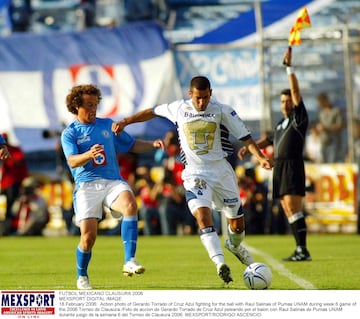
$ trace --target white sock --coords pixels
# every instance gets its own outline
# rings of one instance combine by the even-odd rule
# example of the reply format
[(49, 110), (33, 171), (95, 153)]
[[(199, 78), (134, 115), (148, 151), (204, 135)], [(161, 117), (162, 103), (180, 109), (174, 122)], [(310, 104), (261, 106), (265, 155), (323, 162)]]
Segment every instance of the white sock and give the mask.
[(226, 261), (224, 261), (224, 256), (220, 241), (216, 232), (212, 231), (213, 232), (204, 233), (200, 235), (200, 240), (201, 238), (202, 243), (207, 251), (210, 258), (214, 263), (215, 265), (222, 264)]
[(241, 243), (243, 240), (245, 236), (245, 230), (240, 233), (233, 232), (230, 227), (230, 225), (228, 225), (228, 235), (231, 243), (234, 247), (238, 247)]

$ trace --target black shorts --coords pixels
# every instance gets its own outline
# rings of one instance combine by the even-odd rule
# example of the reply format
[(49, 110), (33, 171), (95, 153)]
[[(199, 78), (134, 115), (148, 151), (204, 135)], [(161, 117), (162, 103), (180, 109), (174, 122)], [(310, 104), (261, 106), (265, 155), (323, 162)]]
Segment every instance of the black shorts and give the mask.
[(304, 162), (302, 159), (296, 160), (290, 160), (276, 159), (273, 170), (273, 198), (280, 198), (284, 195), (290, 195), (288, 194), (296, 195), (305, 196), (305, 173)]

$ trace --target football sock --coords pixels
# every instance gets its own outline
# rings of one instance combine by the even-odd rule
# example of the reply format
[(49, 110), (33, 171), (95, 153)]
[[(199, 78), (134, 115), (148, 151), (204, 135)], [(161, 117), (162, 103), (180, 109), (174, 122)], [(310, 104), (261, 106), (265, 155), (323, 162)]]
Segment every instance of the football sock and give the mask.
[(77, 246), (76, 253), (77, 272), (77, 276), (88, 276), (87, 271), (88, 265), (90, 261), (92, 253), (91, 251), (86, 252), (81, 250), (79, 246)]
[(123, 240), (124, 248), (124, 253), (125, 263), (135, 256), (136, 249), (138, 236), (138, 217), (136, 216), (124, 216), (122, 221), (121, 228), (121, 235)]
[(306, 242), (307, 228), (304, 215), (302, 212), (298, 212), (290, 217), (289, 218), (288, 220), (295, 238), (296, 244), (296, 245), (301, 247), (304, 248), (306, 247)]
[(238, 247), (243, 240), (245, 236), (245, 231), (243, 231), (240, 233), (233, 232), (230, 227), (230, 225), (228, 225), (228, 235), (231, 243), (234, 247)]
[(224, 263), (224, 256), (220, 241), (214, 227), (211, 226), (203, 229), (200, 229), (200, 238), (202, 242), (202, 243), (207, 251), (210, 258), (214, 263), (216, 265)]

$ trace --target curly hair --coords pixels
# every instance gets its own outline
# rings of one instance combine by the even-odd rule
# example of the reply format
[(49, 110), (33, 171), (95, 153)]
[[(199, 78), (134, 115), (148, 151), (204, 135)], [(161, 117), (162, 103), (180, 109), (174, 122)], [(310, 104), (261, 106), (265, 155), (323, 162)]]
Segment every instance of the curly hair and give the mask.
[(77, 107), (83, 105), (83, 94), (93, 95), (97, 97), (98, 98), (98, 102), (100, 102), (102, 97), (101, 95), (101, 91), (96, 86), (91, 84), (86, 84), (88, 85), (78, 85), (73, 87), (68, 95), (67, 94), (66, 100), (66, 104), (69, 112), (73, 114), (77, 115), (78, 113)]

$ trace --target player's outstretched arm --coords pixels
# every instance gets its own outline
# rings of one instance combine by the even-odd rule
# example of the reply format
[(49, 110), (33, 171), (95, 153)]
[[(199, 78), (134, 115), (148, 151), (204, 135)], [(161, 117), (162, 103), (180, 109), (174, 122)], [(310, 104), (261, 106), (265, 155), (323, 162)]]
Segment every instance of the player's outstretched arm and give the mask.
[(112, 127), (112, 131), (116, 134), (118, 134), (122, 132), (127, 125), (139, 122), (142, 122), (150, 120), (156, 117), (156, 114), (153, 113), (153, 109), (152, 108), (148, 108), (135, 114), (128, 117), (122, 119), (122, 120), (115, 122), (113, 122)]
[(294, 75), (294, 70), (292, 67), (292, 52), (291, 50), (287, 50), (284, 55), (284, 60), (283, 58), (284, 63), (286, 66), (286, 71), (288, 75), (290, 87), (291, 95), (293, 102), (294, 106), (298, 106), (300, 104), (301, 98), (301, 94), (299, 85), (298, 80), (295, 74)]
[(245, 145), (248, 151), (255, 156), (257, 160), (258, 160), (261, 167), (267, 169), (271, 169), (273, 166), (273, 160), (268, 158), (264, 155), (256, 142), (251, 138), (250, 138), (245, 141), (244, 142)]
[[(271, 144), (267, 138), (266, 135), (265, 135), (260, 138), (260, 139), (255, 142), (260, 150), (261, 149), (262, 149), (270, 145), (272, 145)], [(247, 154), (251, 153), (250, 152), (245, 142), (245, 146), (241, 147), (238, 152), (238, 154), (237, 154), (240, 159), (243, 160)]]
[(154, 149), (158, 149), (160, 148), (163, 150), (165, 150), (165, 145), (163, 140), (159, 139), (152, 141), (136, 140), (132, 148), (131, 147), (131, 152), (137, 153), (141, 153), (149, 151)]

